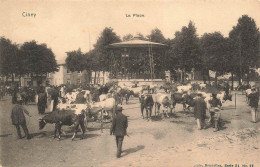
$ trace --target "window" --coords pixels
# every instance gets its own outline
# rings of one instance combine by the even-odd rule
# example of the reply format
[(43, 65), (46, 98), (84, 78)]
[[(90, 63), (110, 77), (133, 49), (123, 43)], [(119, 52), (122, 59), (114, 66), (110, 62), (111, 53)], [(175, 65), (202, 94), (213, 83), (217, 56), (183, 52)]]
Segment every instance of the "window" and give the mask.
[(77, 82), (77, 84), (80, 84), (81, 83), (81, 79), (78, 79)]

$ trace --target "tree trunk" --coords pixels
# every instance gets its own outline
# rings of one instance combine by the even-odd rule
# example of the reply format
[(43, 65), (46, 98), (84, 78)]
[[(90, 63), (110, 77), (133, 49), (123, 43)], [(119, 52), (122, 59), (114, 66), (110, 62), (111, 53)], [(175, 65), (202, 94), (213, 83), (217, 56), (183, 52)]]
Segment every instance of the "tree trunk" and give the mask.
[(233, 81), (233, 75), (234, 75), (232, 71), (231, 74), (232, 86), (231, 88), (233, 91), (234, 87), (234, 81), (233, 83), (234, 79)]
[(242, 78), (240, 72), (239, 73), (239, 77), (238, 75), (239, 79), (239, 86), (243, 85), (242, 84), (241, 79)]
[(95, 70), (94, 82), (94, 86), (96, 83), (96, 75), (97, 75)]
[(19, 85), (21, 88), (21, 75), (19, 75)]
[(183, 82), (183, 70), (182, 68), (181, 74), (180, 78), (181, 76), (180, 81), (182, 84)]
[(218, 79), (217, 81), (218, 73), (216, 70), (215, 77), (215, 86), (217, 89), (218, 83), (217, 85)]
[(88, 84), (90, 84), (92, 81), (92, 74), (91, 70), (89, 70), (87, 71), (88, 75), (88, 78), (89, 76), (87, 83)]
[(5, 80), (6, 78), (5, 83), (5, 85), (7, 85), (8, 79), (9, 78), (7, 74)]
[(31, 72), (30, 76), (31, 74), (31, 85), (29, 86), (33, 86), (33, 74)]
[(14, 74), (12, 72), (12, 85), (14, 85)]
[(210, 85), (211, 85), (211, 81), (210, 77), (209, 70), (207, 70), (208, 83)]
[(201, 72), (204, 84), (206, 84), (206, 83), (205, 70), (203, 70), (202, 74)]
[(247, 83), (249, 86), (249, 70), (247, 73)]
[(105, 84), (105, 80), (104, 82), (105, 78), (105, 71), (103, 71), (103, 85)]

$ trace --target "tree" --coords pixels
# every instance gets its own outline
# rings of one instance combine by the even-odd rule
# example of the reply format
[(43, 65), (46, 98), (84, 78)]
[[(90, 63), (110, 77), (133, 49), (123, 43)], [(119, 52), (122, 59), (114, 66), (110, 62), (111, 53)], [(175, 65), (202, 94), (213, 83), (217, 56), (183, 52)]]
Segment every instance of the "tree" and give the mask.
[(233, 72), (239, 76), (239, 82), (241, 86), (241, 80), (246, 73), (247, 75), (247, 80), (249, 83), (249, 77), (248, 79), (250, 68), (251, 67), (259, 67), (259, 48), (260, 50), (259, 41), (259, 30), (256, 26), (254, 19), (253, 19), (247, 15), (241, 15), (243, 16), (238, 19), (238, 21), (237, 25), (233, 27), (234, 28), (230, 31), (229, 36), (232, 42), (235, 49), (233, 51), (233, 60), (232, 65), (235, 66), (234, 70)]
[(215, 79), (215, 83), (217, 86), (217, 78), (218, 76), (223, 74), (228, 71), (228, 66), (229, 66), (228, 62), (229, 60), (230, 54), (228, 50), (229, 46), (228, 39), (224, 38), (222, 34), (219, 32), (215, 32), (213, 33), (205, 33), (202, 37), (200, 41), (201, 50), (202, 54), (202, 59), (203, 69), (207, 71), (211, 70), (216, 72)]
[(14, 74), (16, 74), (23, 71), (18, 71), (21, 69), (17, 68), (22, 66), (18, 65), (21, 63), (19, 57), (18, 47), (16, 44), (12, 44), (12, 43), (10, 40), (3, 37), (1, 37), (0, 42), (0, 71), (1, 75), (6, 76), (6, 80), (10, 74), (12, 77), (12, 84), (14, 81)]
[[(50, 73), (56, 71), (58, 71), (58, 67), (57, 63), (55, 59), (55, 55), (49, 47), (48, 49), (46, 44), (42, 44), (38, 45), (36, 41), (32, 41), (30, 42), (25, 42), (21, 47), (21, 53), (25, 61), (23, 62), (27, 65), (26, 72), (26, 73), (30, 73), (32, 78), (33, 73), (36, 77), (38, 82), (39, 76), (41, 76), (44, 74)], [(42, 79), (42, 77), (39, 78)]]
[(98, 68), (95, 70), (104, 71), (109, 71), (109, 64), (110, 56), (108, 50), (105, 48), (110, 44), (118, 42), (121, 42), (120, 37), (115, 34), (117, 33), (113, 32), (113, 29), (109, 27), (109, 28), (106, 27), (102, 32), (95, 45), (94, 46), (95, 48), (92, 53), (93, 56), (91, 57), (95, 60), (92, 61), (94, 61), (98, 60), (99, 62)]
[(85, 68), (84, 63), (83, 53), (82, 53), (80, 48), (76, 51), (66, 52), (67, 54), (66, 60), (65, 61), (68, 69), (73, 72), (76, 71), (81, 71)]
[(123, 37), (123, 41), (128, 41), (132, 39), (133, 39), (133, 35), (132, 34), (128, 34)]
[(197, 37), (196, 30), (194, 23), (190, 21), (187, 27), (183, 26), (181, 31), (177, 31), (175, 34), (175, 38), (172, 42), (172, 44), (171, 48), (169, 52), (171, 61), (174, 62), (175, 67), (173, 68), (177, 69), (179, 68), (182, 72), (181, 78), (182, 82), (184, 82), (184, 78), (185, 72), (190, 71), (194, 68), (197, 69), (201, 68), (200, 59), (200, 57), (199, 38)]
[(148, 39), (153, 42), (161, 43), (165, 43), (165, 39), (166, 40), (161, 31), (162, 30), (160, 30), (157, 28), (156, 28), (152, 30), (150, 35), (147, 36)]

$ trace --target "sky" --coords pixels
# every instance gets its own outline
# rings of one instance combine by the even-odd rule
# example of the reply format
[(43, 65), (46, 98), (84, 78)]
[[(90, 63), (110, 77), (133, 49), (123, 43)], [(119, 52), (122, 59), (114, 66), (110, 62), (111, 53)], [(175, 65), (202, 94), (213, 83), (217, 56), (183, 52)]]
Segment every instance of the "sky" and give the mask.
[[(136, 1), (130, 0), (126, 1), (120, 0), (34, 0), (0, 0), (0, 35), (11, 40), (13, 42), (19, 44), (33, 40), (37, 41), (38, 44), (45, 43), (51, 48), (55, 55), (58, 63), (64, 63), (66, 58), (66, 52), (76, 50), (80, 47), (83, 52), (88, 52), (96, 42), (102, 31), (106, 27), (111, 27), (121, 38), (125, 35), (130, 33), (134, 35), (139, 32), (146, 36), (155, 28), (160, 29), (165, 37), (173, 39), (176, 31), (180, 31), (183, 26), (187, 26), (190, 20), (194, 22), (197, 29), (197, 33), (200, 37), (205, 33), (210, 33), (218, 31), (227, 37), (229, 32), (237, 23), (239, 17), (246, 14), (254, 19), (258, 28), (260, 27), (260, 0), (141, 0)], [(144, 17), (134, 17), (134, 14), (144, 15)]]

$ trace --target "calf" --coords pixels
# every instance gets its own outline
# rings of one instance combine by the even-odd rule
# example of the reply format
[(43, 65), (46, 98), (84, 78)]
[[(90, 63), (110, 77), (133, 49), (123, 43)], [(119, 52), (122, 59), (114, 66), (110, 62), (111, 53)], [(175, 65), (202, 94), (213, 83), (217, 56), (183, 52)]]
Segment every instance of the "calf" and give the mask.
[(58, 129), (59, 137), (58, 135), (58, 140), (60, 140), (61, 136), (61, 129), (62, 125), (65, 125), (70, 126), (74, 124), (74, 133), (71, 139), (74, 140), (75, 137), (77, 133), (79, 125), (80, 125), (82, 132), (82, 138), (84, 137), (85, 129), (84, 120), (85, 116), (84, 112), (78, 113), (74, 111), (76, 110), (67, 110), (61, 109), (63, 110), (57, 110), (54, 112), (49, 113), (39, 120), (39, 128), (40, 130), (44, 128), (47, 123), (54, 124), (55, 124), (54, 138), (56, 138), (56, 133)]

